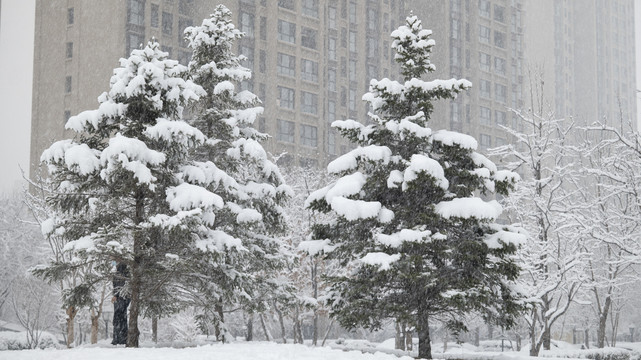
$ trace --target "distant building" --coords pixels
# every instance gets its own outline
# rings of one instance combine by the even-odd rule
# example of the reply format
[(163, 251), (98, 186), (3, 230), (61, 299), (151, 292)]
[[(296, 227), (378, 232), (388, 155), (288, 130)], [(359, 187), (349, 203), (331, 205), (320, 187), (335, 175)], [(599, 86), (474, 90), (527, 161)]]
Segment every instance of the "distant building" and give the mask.
[[(605, 121), (611, 125), (620, 124), (621, 116), (626, 122), (629, 118), (636, 127), (636, 86), (634, 0), (591, 0), (579, 1), (557, 0), (527, 0), (525, 5), (527, 12), (526, 20), (525, 55), (526, 63), (532, 74), (543, 74), (543, 93), (557, 117), (573, 116), (579, 124), (590, 124), (596, 121)], [(540, 82), (533, 78), (532, 83), (539, 86)]]
[[(338, 154), (348, 151), (349, 146), (329, 125), (333, 120), (350, 118), (365, 121), (367, 111), (361, 97), (368, 87), (370, 78), (390, 76), (398, 71), (390, 47), (389, 33), (401, 24), (406, 15), (403, 0), (221, 0), (233, 12), (235, 26), (247, 34), (238, 44), (237, 51), (247, 57), (244, 65), (254, 71), (252, 80), (241, 84), (240, 88), (252, 90), (264, 102), (265, 112), (255, 126), (272, 136), (265, 148), (276, 155), (286, 153), (279, 163), (323, 165)], [(52, 142), (73, 135), (63, 130), (66, 120), (80, 111), (97, 108), (97, 97), (108, 88), (110, 76), (120, 57), (124, 57), (154, 36), (171, 56), (185, 65), (189, 60), (190, 52), (183, 40), (183, 29), (199, 23), (212, 12), (217, 3), (203, 0), (126, 0), (102, 2), (86, 1), (44, 0), (36, 2), (36, 16), (31, 154), (31, 174), (35, 174), (40, 155)]]

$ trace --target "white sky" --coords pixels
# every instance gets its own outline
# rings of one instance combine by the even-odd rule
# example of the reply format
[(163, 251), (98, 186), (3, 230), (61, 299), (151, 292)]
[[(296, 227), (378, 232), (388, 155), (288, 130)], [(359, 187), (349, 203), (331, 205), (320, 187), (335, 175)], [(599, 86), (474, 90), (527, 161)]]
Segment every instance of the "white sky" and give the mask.
[[(32, 82), (35, 0), (0, 0), (0, 162), (0, 195), (20, 186), (21, 178), (20, 166), (28, 172), (31, 110), (31, 92)], [(641, 31), (641, 0), (635, 0), (637, 79), (637, 88), (641, 90)], [(637, 118), (641, 125), (641, 94), (637, 99)]]

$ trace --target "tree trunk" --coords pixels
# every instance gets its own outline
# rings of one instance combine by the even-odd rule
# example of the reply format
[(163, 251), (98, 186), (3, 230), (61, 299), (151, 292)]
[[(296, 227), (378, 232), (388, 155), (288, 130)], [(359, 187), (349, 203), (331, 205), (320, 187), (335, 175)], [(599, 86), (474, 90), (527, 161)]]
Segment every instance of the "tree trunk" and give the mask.
[[(312, 258), (312, 262), (313, 262), (311, 270), (312, 270), (312, 279), (313, 293), (314, 299), (318, 299), (318, 281), (317, 277), (318, 265), (318, 261), (314, 258)], [(313, 324), (313, 330), (312, 345), (315, 346), (317, 345), (318, 335), (318, 313), (316, 308), (314, 309)]]
[(544, 330), (543, 336), (542, 338), (543, 342), (542, 345), (544, 350), (550, 350), (551, 342), (551, 329), (549, 325), (547, 324), (546, 323)]
[(75, 317), (78, 310), (73, 306), (69, 306), (66, 310), (67, 317), (66, 320), (66, 338), (67, 342), (66, 343), (68, 348), (72, 348), (75, 340), (74, 325)]
[(600, 313), (597, 333), (597, 347), (602, 349), (605, 345), (606, 329), (608, 315), (610, 311), (611, 301), (611, 297), (607, 295), (603, 308)]
[(267, 341), (272, 341), (272, 337), (267, 328), (266, 323), (264, 316), (264, 313), (261, 312), (259, 315), (260, 320), (261, 324), (266, 340)]
[(99, 319), (99, 314), (92, 314), (91, 317), (91, 336), (90, 340), (91, 344), (96, 344), (98, 339), (99, 323), (100, 317)]
[(281, 310), (280, 310), (276, 304), (276, 302), (274, 302), (274, 308), (277, 314), (281, 330), (282, 340), (283, 338), (283, 343), (286, 344), (287, 343), (286, 336), (286, 332), (285, 328), (283, 315)]
[[(142, 285), (142, 271), (143, 261), (142, 256), (145, 239), (140, 229), (135, 229), (133, 237), (133, 261), (131, 265), (130, 298), (129, 318), (127, 338), (127, 347), (139, 347), (139, 337), (140, 333), (138, 327), (138, 318), (140, 314), (140, 304)], [(134, 222), (137, 225), (144, 221), (144, 200), (145, 196), (143, 191), (140, 187), (136, 192), (135, 197), (136, 202)]]
[(432, 359), (431, 346), (429, 324), (429, 315), (425, 309), (421, 309), (419, 305), (417, 317), (418, 343), (418, 357), (425, 359)]
[(443, 340), (443, 353), (447, 352), (448, 344), (449, 333), (446, 329), (445, 332)]
[(395, 331), (396, 329), (395, 338), (395, 349), (401, 350), (405, 351), (405, 347), (403, 335), (400, 322), (397, 320), (395, 323)]
[(153, 316), (152, 319), (152, 341), (155, 343), (157, 343), (158, 335), (158, 318), (157, 316)]
[(247, 327), (246, 337), (246, 341), (253, 341), (253, 324), (254, 316), (253, 312), (250, 312), (248, 316), (247, 323), (246, 327)]
[(480, 344), (480, 328), (477, 326), (475, 329), (474, 342), (474, 344), (477, 348)]
[(224, 324), (224, 313), (222, 305), (220, 301), (216, 306), (215, 304), (215, 310), (218, 316), (218, 320), (216, 324), (215, 325), (215, 334), (217, 341), (224, 343), (226, 342)]
[(324, 346), (329, 334), (331, 329), (334, 322), (334, 319), (332, 318), (328, 326), (322, 341), (321, 346)]
[(404, 336), (405, 343), (405, 347), (406, 351), (412, 351), (413, 349), (413, 345), (412, 332), (407, 324), (405, 324), (403, 332)]
[[(612, 342), (611, 346), (616, 348), (616, 340), (618, 335), (619, 317), (620, 314), (618, 310), (615, 315), (614, 318), (614, 322), (612, 325), (612, 334), (611, 339), (612, 337)], [(633, 338), (631, 333), (630, 338), (630, 342), (634, 342)]]
[(537, 311), (535, 308), (532, 312), (531, 316), (532, 322), (529, 328), (530, 344), (530, 356), (534, 357), (538, 357), (539, 352), (540, 348), (540, 343), (537, 342), (536, 329), (537, 331)]

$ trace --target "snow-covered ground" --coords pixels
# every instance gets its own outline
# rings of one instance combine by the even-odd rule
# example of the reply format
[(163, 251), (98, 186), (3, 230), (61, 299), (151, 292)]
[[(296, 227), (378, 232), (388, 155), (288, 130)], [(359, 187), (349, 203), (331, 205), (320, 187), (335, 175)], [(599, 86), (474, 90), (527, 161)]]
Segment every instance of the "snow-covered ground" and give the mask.
[(123, 360), (173, 360), (177, 359), (200, 360), (208, 360), (212, 359), (221, 360), (276, 360), (285, 359), (308, 360), (399, 360), (413, 360), (407, 356), (399, 358), (394, 355), (379, 353), (371, 354), (358, 351), (344, 351), (323, 347), (309, 347), (304, 345), (280, 344), (260, 342), (236, 343), (222, 345), (216, 344), (190, 348), (177, 349), (173, 348), (146, 348), (130, 349), (126, 348), (84, 347), (67, 350), (36, 350), (6, 351), (0, 352), (0, 359), (5, 360)]

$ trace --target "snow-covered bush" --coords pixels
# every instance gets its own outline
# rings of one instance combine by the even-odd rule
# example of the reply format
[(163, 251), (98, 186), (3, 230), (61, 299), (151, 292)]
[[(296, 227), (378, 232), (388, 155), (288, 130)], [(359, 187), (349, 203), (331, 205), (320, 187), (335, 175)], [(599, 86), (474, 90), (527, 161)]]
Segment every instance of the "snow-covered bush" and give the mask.
[(43, 349), (50, 348), (60, 348), (58, 341), (54, 335), (48, 332), (41, 333), (38, 343), (35, 347), (30, 346), (28, 339), (27, 341), (28, 336), (27, 332), (20, 332), (2, 331), (0, 334), (0, 351), (7, 350), (23, 350), (35, 348)]

